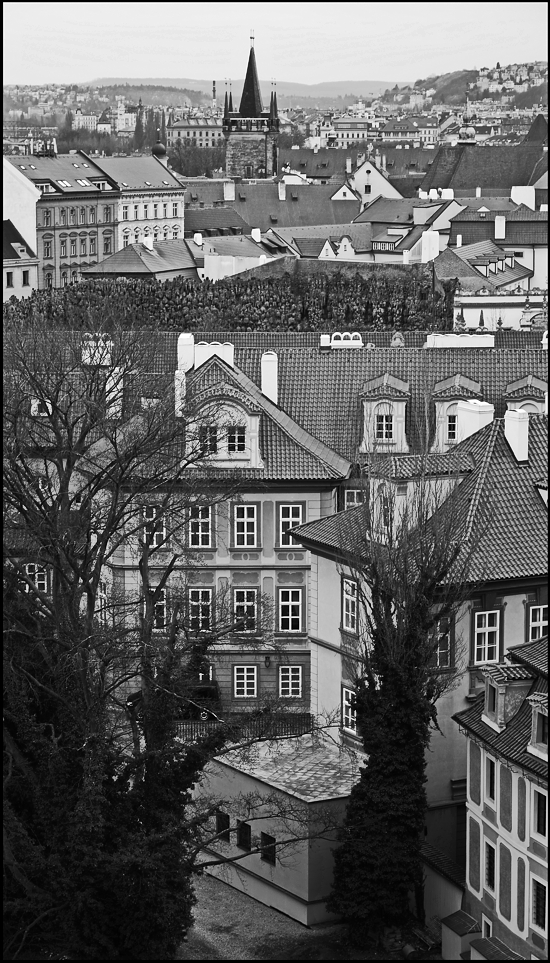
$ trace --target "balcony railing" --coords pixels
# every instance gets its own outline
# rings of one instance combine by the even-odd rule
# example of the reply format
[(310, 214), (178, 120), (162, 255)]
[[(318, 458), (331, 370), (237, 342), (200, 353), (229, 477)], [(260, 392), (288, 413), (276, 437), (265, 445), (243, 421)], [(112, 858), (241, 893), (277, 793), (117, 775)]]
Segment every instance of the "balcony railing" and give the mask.
[(186, 742), (195, 742), (221, 728), (227, 735), (227, 740), (240, 742), (252, 739), (264, 739), (304, 735), (312, 730), (314, 718), (310, 713), (280, 712), (270, 712), (260, 714), (250, 713), (220, 713), (220, 722), (216, 719), (198, 720), (177, 720), (176, 725), (176, 735)]

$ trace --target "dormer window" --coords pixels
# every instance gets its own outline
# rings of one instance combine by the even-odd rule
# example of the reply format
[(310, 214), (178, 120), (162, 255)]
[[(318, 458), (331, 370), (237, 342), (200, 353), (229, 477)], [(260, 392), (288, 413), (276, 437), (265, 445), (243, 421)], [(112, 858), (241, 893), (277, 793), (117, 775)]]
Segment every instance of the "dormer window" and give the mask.
[(229, 453), (246, 452), (246, 430), (244, 426), (232, 426), (227, 428), (227, 448)]
[(532, 709), (531, 739), (527, 749), (528, 753), (546, 761), (548, 757), (548, 697), (546, 693), (536, 692), (526, 698)]
[(218, 450), (218, 430), (216, 426), (200, 426), (199, 431), (199, 442), (201, 451), (203, 455), (216, 454)]
[(497, 696), (497, 689), (493, 684), (488, 684), (487, 689), (487, 695), (486, 708), (488, 714), (496, 714)]
[(447, 422), (446, 427), (447, 443), (454, 443), (457, 441), (458, 433), (458, 425), (457, 406), (453, 404), (447, 411)]
[(392, 441), (394, 436), (393, 427), (393, 414), (389, 405), (380, 405), (375, 413), (375, 436), (378, 441)]

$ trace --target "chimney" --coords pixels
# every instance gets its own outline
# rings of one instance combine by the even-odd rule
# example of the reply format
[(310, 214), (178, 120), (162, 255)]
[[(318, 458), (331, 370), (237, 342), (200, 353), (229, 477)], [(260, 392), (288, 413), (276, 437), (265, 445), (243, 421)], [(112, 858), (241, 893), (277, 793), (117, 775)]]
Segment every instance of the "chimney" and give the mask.
[(278, 405), (278, 355), (273, 351), (267, 351), (262, 354), (261, 361), (261, 390), (264, 395), (271, 400), (274, 404)]
[(495, 229), (494, 236), (495, 240), (504, 240), (506, 236), (506, 217), (503, 215), (495, 215)]
[(462, 236), (461, 234), (457, 234), (456, 239), (456, 247), (458, 248), (462, 246)]
[(345, 160), (345, 166), (346, 174), (349, 175), (352, 173), (352, 160), (351, 156), (347, 156)]
[(286, 201), (286, 184), (283, 180), (278, 182), (278, 197), (279, 201)]
[(476, 187), (476, 195), (475, 193), (476, 198), (480, 198), (482, 195), (482, 190), (480, 186)]
[(196, 245), (200, 247), (202, 247), (203, 243), (203, 237), (201, 233), (197, 232), (193, 234), (193, 240)]
[(153, 236), (151, 235), (145, 235), (142, 242), (146, 248), (150, 251), (154, 251), (154, 245)]
[(232, 181), (223, 181), (223, 193), (224, 201), (235, 201), (236, 194), (235, 189), (235, 182), (231, 180)]
[(185, 372), (191, 369), (194, 365), (195, 343), (193, 333), (183, 333), (179, 335), (177, 345), (177, 366), (179, 371)]
[(381, 166), (383, 171), (386, 171), (386, 162), (387, 164), (386, 154), (382, 154), (381, 159)]
[(528, 461), (529, 416), (527, 412), (522, 410), (507, 410), (504, 417), (504, 421), (505, 437), (518, 463), (524, 463)]
[(252, 240), (256, 243), (260, 243), (261, 241), (261, 230), (258, 228), (253, 228), (251, 231), (251, 236)]
[(493, 421), (494, 415), (494, 406), (486, 402), (475, 400), (468, 401), (458, 401), (457, 406), (458, 428), (458, 440), (462, 441), (484, 428)]

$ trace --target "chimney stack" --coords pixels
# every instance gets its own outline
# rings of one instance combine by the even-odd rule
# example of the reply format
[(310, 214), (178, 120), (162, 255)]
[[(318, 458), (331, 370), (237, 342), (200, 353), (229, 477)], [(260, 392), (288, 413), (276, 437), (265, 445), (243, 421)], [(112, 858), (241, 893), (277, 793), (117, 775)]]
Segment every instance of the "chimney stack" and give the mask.
[(202, 247), (203, 243), (203, 237), (201, 233), (197, 232), (193, 234), (193, 240), (196, 245), (200, 247)]
[(251, 232), (251, 236), (252, 240), (256, 243), (260, 243), (261, 241), (261, 230), (258, 228), (252, 228)]
[(503, 215), (495, 215), (495, 230), (494, 234), (495, 240), (504, 240), (506, 236), (506, 217)]
[(278, 182), (278, 197), (279, 201), (286, 201), (286, 184), (284, 180)]
[(468, 401), (459, 401), (457, 404), (458, 428), (458, 440), (462, 441), (481, 430), (493, 421), (494, 415), (494, 406), (486, 402), (475, 400)]
[(352, 158), (353, 157), (349, 156), (345, 158), (346, 174), (349, 175), (352, 173)]
[(262, 354), (261, 361), (261, 390), (264, 395), (271, 400), (274, 404), (278, 405), (278, 355), (273, 351), (267, 351)]
[(236, 196), (235, 185), (235, 181), (229, 180), (231, 181), (223, 181), (223, 189), (224, 201), (235, 201)]
[(476, 198), (481, 198), (482, 194), (482, 190), (480, 186), (476, 187), (476, 195), (475, 193)]
[(456, 239), (456, 247), (458, 248), (462, 246), (462, 236), (461, 234), (457, 234)]
[(507, 410), (504, 419), (505, 436), (517, 462), (523, 463), (528, 461), (529, 416), (527, 412), (522, 410)]
[(155, 250), (154, 249), (154, 245), (153, 236), (151, 235), (145, 235), (143, 239), (143, 243), (146, 248), (151, 251)]

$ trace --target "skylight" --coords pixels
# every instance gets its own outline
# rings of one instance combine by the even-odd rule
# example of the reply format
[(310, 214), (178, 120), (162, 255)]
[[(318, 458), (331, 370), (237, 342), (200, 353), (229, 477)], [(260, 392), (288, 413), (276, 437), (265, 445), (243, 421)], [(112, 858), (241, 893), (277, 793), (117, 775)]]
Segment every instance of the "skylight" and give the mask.
[(89, 166), (88, 164), (83, 162), (82, 166), (88, 168)]
[(145, 180), (145, 184), (148, 186), (152, 186), (151, 183), (152, 182), (146, 181)]
[(73, 167), (78, 168), (79, 166), (78, 164), (73, 162)]
[(122, 183), (121, 181), (122, 186), (126, 187), (128, 186), (127, 182), (122, 181)]
[(36, 170), (36, 166), (32, 164), (30, 166), (31, 169)]
[(71, 185), (69, 181), (65, 180), (58, 180), (57, 182), (60, 186), (65, 187), (70, 187)]
[(169, 186), (169, 182), (165, 180), (164, 179), (162, 183), (165, 184), (163, 185)]
[(20, 169), (25, 170), (26, 170), (26, 166), (22, 165), (19, 165)]

